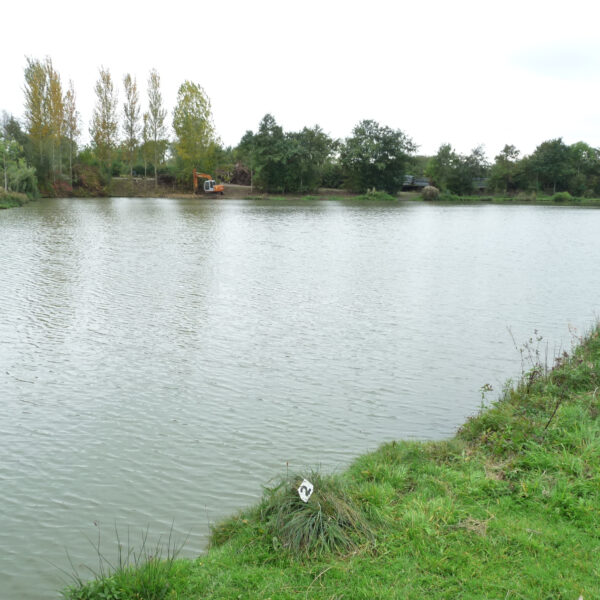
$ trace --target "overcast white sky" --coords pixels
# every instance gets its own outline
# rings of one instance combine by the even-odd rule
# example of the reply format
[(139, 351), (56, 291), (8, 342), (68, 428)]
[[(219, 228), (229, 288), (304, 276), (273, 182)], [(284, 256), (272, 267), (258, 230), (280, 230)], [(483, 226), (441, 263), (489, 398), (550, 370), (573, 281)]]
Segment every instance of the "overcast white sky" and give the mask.
[(147, 75), (153, 66), (161, 74), (163, 97), (171, 115), (179, 85), (187, 78), (202, 85), (211, 101), (216, 129), (225, 145), (236, 145), (247, 129), (256, 130), (261, 117), (269, 111), (287, 131), (318, 124), (333, 137), (347, 137), (356, 123), (367, 118), (404, 131), (420, 146), (419, 153), (434, 154), (441, 143), (449, 142), (461, 153), (483, 143), (490, 159), (508, 142), (528, 154), (542, 141), (561, 136), (567, 144), (581, 140), (600, 147), (600, 4), (595, 0), (548, 1), (508, 0), (433, 0), (417, 2), (310, 0), (299, 2), (260, 0), (141, 2), (107, 0), (96, 2), (58, 0), (22, 1), (4, 3), (0, 10), (2, 51), (0, 66), (0, 108), (21, 118), (23, 111), (23, 73), (26, 55), (37, 58), (51, 57), (65, 85), (73, 79), (86, 138), (95, 99), (93, 90), (100, 65), (109, 68), (118, 86), (122, 103), (122, 77), (128, 72), (137, 77), (144, 106)]

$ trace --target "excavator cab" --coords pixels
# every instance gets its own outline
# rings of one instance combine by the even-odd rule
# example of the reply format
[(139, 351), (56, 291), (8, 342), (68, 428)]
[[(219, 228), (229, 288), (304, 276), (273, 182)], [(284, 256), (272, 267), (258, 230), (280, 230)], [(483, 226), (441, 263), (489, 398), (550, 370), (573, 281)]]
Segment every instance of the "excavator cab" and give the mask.
[(215, 181), (213, 180), (208, 180), (204, 181), (204, 192), (209, 193), (214, 193), (215, 191), (214, 187), (215, 185)]

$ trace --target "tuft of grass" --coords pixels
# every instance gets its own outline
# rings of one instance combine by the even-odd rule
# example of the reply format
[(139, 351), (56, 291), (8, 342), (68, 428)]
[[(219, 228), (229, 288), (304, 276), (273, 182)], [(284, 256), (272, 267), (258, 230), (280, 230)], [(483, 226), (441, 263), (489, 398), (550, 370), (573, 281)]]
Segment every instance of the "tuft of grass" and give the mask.
[(314, 491), (308, 502), (302, 502), (297, 491), (303, 479), (300, 475), (284, 479), (276, 485), (265, 489), (261, 503), (252, 512), (229, 520), (213, 528), (211, 546), (222, 545), (238, 533), (240, 528), (251, 527), (262, 541), (272, 545), (273, 549), (287, 552), (294, 556), (312, 557), (330, 553), (347, 554), (373, 541), (373, 531), (368, 517), (357, 504), (351, 487), (341, 478), (312, 471), (307, 478), (314, 484)]
[(160, 539), (151, 547), (148, 542), (148, 531), (143, 532), (140, 547), (137, 551), (132, 545), (128, 534), (125, 548), (122, 544), (118, 533), (115, 529), (117, 541), (117, 558), (115, 563), (106, 557), (100, 547), (100, 538), (95, 545), (99, 562), (98, 570), (86, 567), (95, 579), (88, 581), (74, 568), (70, 577), (73, 583), (62, 592), (62, 597), (68, 600), (165, 600), (172, 597), (178, 581), (188, 566), (185, 561), (178, 561), (177, 557), (184, 544), (176, 545), (172, 538), (172, 529), (165, 545)]

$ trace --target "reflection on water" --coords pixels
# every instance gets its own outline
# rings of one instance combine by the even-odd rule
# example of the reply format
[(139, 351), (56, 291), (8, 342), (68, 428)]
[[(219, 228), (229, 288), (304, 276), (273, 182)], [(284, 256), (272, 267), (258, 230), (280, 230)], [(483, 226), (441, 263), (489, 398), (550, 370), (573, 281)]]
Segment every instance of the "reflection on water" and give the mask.
[(539, 329), (549, 341), (551, 351), (569, 345), (568, 324), (583, 328), (599, 313), (600, 211), (562, 207), (368, 205), (334, 201), (295, 203), (122, 199), (46, 200), (0, 214), (0, 587), (7, 598), (55, 598), (64, 580), (57, 566), (69, 570), (66, 548), (75, 563), (95, 564), (96, 552), (87, 539), (101, 533), (110, 548), (115, 528), (164, 533), (172, 524), (180, 538), (189, 533), (188, 555), (202, 551), (209, 523), (254, 501), (264, 483), (285, 469), (319, 465), (326, 469), (340, 469), (354, 456), (390, 439), (447, 437), (480, 403), (479, 387), (488, 382), (497, 388), (520, 367), (507, 327), (520, 342)]

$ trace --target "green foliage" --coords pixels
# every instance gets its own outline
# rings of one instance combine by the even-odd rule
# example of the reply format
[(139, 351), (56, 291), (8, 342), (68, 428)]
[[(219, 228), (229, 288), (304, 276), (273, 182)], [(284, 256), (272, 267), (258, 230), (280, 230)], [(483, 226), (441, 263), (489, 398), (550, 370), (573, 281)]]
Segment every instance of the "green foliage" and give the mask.
[(321, 184), (324, 188), (338, 189), (342, 188), (345, 180), (344, 171), (342, 165), (336, 161), (327, 161), (323, 168)]
[(570, 157), (569, 147), (562, 141), (562, 137), (552, 140), (546, 141), (538, 146), (530, 158), (531, 169), (537, 180), (538, 186), (542, 189), (551, 190), (555, 193), (559, 188), (565, 190), (568, 186), (568, 182), (573, 173)]
[(435, 186), (444, 192), (460, 195), (470, 195), (474, 189), (474, 179), (483, 178), (487, 176), (489, 168), (482, 146), (474, 148), (469, 155), (460, 155), (453, 150), (450, 144), (442, 144), (435, 156), (430, 159), (424, 173), (430, 178)]
[(0, 209), (4, 209), (22, 206), (30, 200), (25, 194), (14, 192), (7, 192), (0, 188)]
[(32, 197), (37, 195), (37, 180), (34, 168), (27, 165), (22, 146), (18, 142), (15, 138), (9, 137), (7, 127), (0, 131), (0, 188), (6, 192), (14, 192), (27, 194)]
[(272, 115), (268, 114), (262, 118), (256, 134), (251, 131), (246, 132), (235, 151), (236, 157), (245, 163), (250, 171), (252, 184), (267, 192), (284, 193), (288, 192), (303, 193), (316, 190), (321, 183), (324, 173), (336, 144), (317, 126), (310, 128), (305, 127), (299, 132), (284, 132)]
[(340, 150), (340, 163), (344, 170), (349, 189), (358, 192), (365, 192), (369, 189), (376, 188), (382, 189), (391, 194), (395, 194), (402, 189), (403, 182), (410, 156), (415, 152), (416, 147), (412, 140), (401, 131), (382, 126), (371, 120), (363, 120), (353, 129), (351, 137), (346, 139)]
[(461, 201), (461, 197), (457, 195), (447, 191), (443, 191), (439, 196), (438, 199), (439, 201), (450, 202), (457, 202)]
[(573, 200), (573, 198), (569, 192), (567, 191), (563, 191), (565, 192), (558, 192), (553, 195), (551, 199), (554, 202), (569, 202)]
[(490, 170), (490, 178), (489, 185), (492, 190), (500, 191), (506, 193), (513, 192), (516, 188), (518, 183), (519, 163), (519, 151), (514, 145), (505, 145), (500, 154), (495, 157), (495, 161)]
[(106, 188), (108, 179), (103, 171), (100, 167), (100, 163), (91, 148), (87, 147), (80, 152), (73, 167), (73, 186), (75, 195), (89, 197), (106, 195)]

